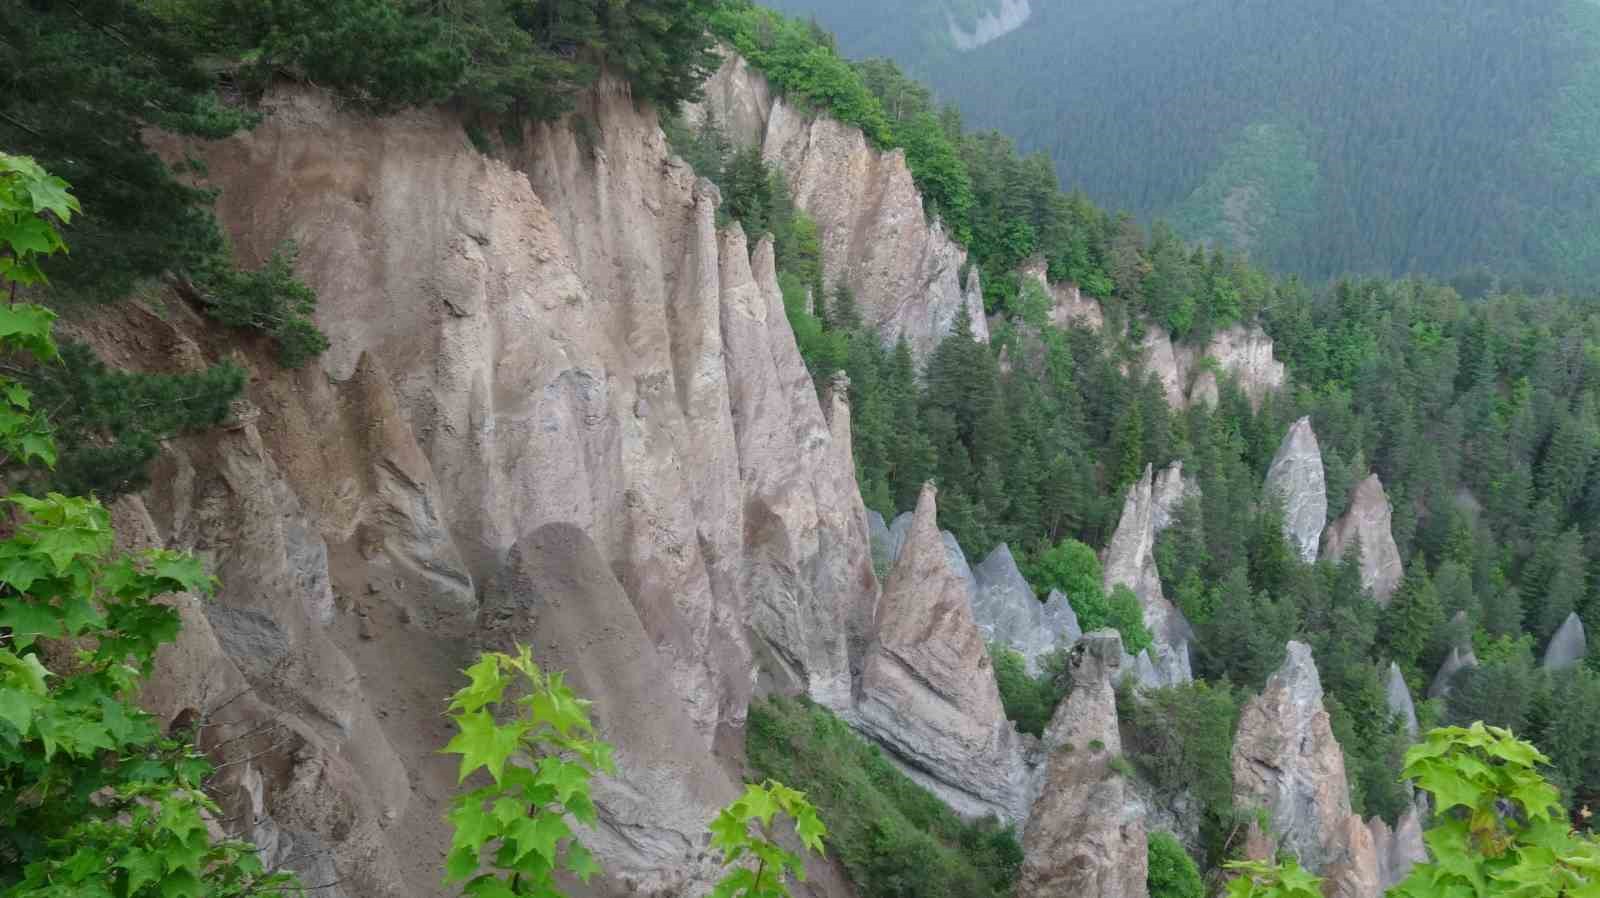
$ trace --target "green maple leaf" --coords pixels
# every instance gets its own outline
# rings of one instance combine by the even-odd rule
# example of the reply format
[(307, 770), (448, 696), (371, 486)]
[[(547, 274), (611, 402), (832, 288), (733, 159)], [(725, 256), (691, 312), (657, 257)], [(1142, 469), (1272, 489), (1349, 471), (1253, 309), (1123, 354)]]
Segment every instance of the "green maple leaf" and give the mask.
[(495, 876), (487, 874), (475, 879), (463, 887), (463, 893), (474, 898), (518, 898), (518, 893), (502, 880)]
[(26, 739), (31, 730), (33, 715), (45, 705), (45, 699), (31, 691), (0, 685), (0, 719), (8, 723), (20, 733)]
[(1475, 784), (1463, 776), (1454, 767), (1436, 760), (1424, 765), (1418, 765), (1418, 769), (1412, 773), (1419, 787), (1432, 794), (1434, 798), (1436, 815), (1442, 815), (1454, 807), (1461, 806), (1472, 808), (1476, 806), (1480, 790)]
[(0, 603), (0, 627), (8, 627), (18, 647), (27, 648), (37, 637), (52, 637), (64, 635), (60, 612), (53, 607), (16, 598), (9, 598)]
[(502, 669), (501, 663), (504, 656), (499, 654), (484, 654), (478, 661), (463, 672), (468, 676), (470, 683), (455, 694), (450, 703), (450, 709), (469, 713), (478, 711), (486, 705), (499, 702), (509, 682)]
[(524, 698), (533, 723), (547, 723), (564, 737), (576, 729), (587, 729), (589, 725), (583, 707), (576, 702), (569, 691), (553, 686)]
[(476, 857), (485, 842), (499, 834), (500, 829), (495, 818), (483, 812), (477, 804), (472, 802), (461, 802), (449, 812), (447, 818), (454, 828), (452, 839), (452, 851), (462, 850), (469, 851)]
[(593, 876), (601, 872), (601, 868), (587, 848), (580, 842), (574, 839), (567, 847), (563, 864), (584, 883), (588, 883)]
[(556, 861), (556, 846), (561, 839), (571, 835), (571, 830), (560, 816), (553, 814), (540, 814), (530, 818), (524, 818), (507, 829), (507, 836), (515, 841), (517, 846), (513, 856), (515, 861), (519, 861), (531, 853), (536, 853), (548, 865), (553, 866)]
[(115, 865), (127, 872), (127, 894), (136, 894), (144, 884), (159, 882), (164, 872), (164, 861), (160, 855), (143, 848), (135, 847), (120, 856)]
[(443, 881), (446, 885), (471, 877), (479, 868), (479, 858), (478, 853), (467, 849), (457, 849), (451, 851), (447, 857), (445, 867), (445, 875)]
[(551, 786), (561, 802), (566, 803), (573, 794), (580, 792), (587, 793), (588, 788), (589, 772), (582, 766), (564, 761), (550, 755), (540, 760), (539, 766), (538, 783)]
[(746, 819), (739, 811), (739, 802), (721, 810), (708, 828), (712, 836), (711, 846), (726, 852), (742, 849), (750, 841)]
[(507, 797), (503, 797), (496, 800), (493, 804), (490, 815), (504, 827), (525, 816), (528, 811), (528, 805), (515, 799)]
[(503, 726), (497, 726), (489, 712), (479, 711), (457, 715), (455, 719), (460, 732), (442, 749), (442, 753), (461, 755), (457, 782), (462, 782), (479, 767), (486, 767), (496, 782), (500, 782), (506, 762), (518, 749), (521, 737), (526, 729), (526, 724), (516, 722)]
[(779, 809), (778, 803), (774, 796), (761, 786), (751, 784), (746, 786), (746, 790), (739, 800), (739, 804), (743, 806), (745, 819), (760, 819), (764, 827), (770, 825), (772, 819)]
[(40, 361), (52, 361), (60, 357), (51, 333), (56, 314), (39, 306), (27, 304), (18, 304), (9, 306), (0, 306), (0, 343), (27, 351)]
[(819, 854), (824, 852), (822, 838), (827, 835), (827, 830), (814, 810), (807, 808), (796, 815), (796, 830), (803, 844), (809, 849)]
[(32, 654), (18, 656), (7, 651), (0, 651), (0, 674), (4, 674), (6, 680), (41, 697), (47, 693), (46, 678), (52, 674), (45, 668), (36, 655)]

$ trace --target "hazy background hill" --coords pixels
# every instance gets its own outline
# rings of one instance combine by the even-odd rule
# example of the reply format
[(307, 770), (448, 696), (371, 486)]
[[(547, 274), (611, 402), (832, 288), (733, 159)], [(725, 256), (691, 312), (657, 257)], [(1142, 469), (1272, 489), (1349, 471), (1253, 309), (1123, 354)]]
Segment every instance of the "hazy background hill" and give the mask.
[[(781, 0), (776, 5), (832, 28), (848, 55), (889, 55), (962, 109), (970, 126), (997, 128), (1054, 157), (1064, 186), (1147, 219), (1165, 216), (1187, 237), (1239, 247), (1272, 267), (1319, 277), (1347, 272), (1461, 274), (1480, 269), (1545, 283), (1591, 286), (1600, 281), (1600, 5), (1587, 0), (1424, 0), (1404, 4), (1299, 0), (897, 0), (868, 4), (830, 0)], [(980, 37), (1013, 28), (973, 50), (956, 49), (963, 36)]]

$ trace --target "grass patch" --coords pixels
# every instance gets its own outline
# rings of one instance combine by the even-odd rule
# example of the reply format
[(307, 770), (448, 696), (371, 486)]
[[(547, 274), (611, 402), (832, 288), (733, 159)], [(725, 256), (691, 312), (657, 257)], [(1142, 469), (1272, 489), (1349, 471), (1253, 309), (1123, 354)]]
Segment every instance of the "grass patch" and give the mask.
[(777, 698), (750, 706), (747, 730), (747, 756), (757, 778), (773, 778), (806, 792), (828, 827), (827, 846), (829, 853), (840, 860), (864, 898), (994, 898), (1009, 895), (1023, 858), (1014, 831), (991, 820), (969, 823), (894, 767), (877, 747), (866, 742), (828, 711), (806, 700)]

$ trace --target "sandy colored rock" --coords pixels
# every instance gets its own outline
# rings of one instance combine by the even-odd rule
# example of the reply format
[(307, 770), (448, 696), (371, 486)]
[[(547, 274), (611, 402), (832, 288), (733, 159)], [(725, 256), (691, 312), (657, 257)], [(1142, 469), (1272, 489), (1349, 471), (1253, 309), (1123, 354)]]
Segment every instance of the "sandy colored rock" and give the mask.
[(1243, 707), (1233, 749), (1234, 801), (1240, 809), (1261, 808), (1267, 811), (1273, 834), (1307, 869), (1326, 875), (1325, 894), (1342, 898), (1374, 898), (1378, 895), (1375, 850), (1366, 827), (1352, 813), (1342, 750), (1333, 735), (1327, 713), (1322, 704), (1323, 691), (1309, 645), (1290, 641), (1284, 664), (1269, 678), (1262, 693)]
[(930, 483), (923, 488), (907, 540), (885, 584), (878, 610), (876, 638), (869, 652), (852, 721), (866, 735), (885, 746), (911, 775), (962, 814), (977, 816), (992, 813), (1012, 822), (1025, 819), (1029, 796), (1022, 741), (1004, 714), (983, 635), (972, 617), (970, 582), (956, 566), (937, 528), (935, 490)]
[[(874, 630), (877, 588), (850, 451), (848, 398), (833, 389), (821, 403), (787, 328), (768, 245), (716, 227), (717, 190), (670, 157), (653, 114), (609, 77), (579, 99), (589, 140), (559, 122), (532, 127), (505, 160), (487, 160), (462, 139), (460, 122), (440, 110), (376, 117), (343, 110), (324, 94), (292, 88), (269, 94), (260, 127), (220, 142), (161, 150), (194, 152), (222, 192), (216, 210), (242, 262), (256, 265), (287, 237), (301, 244), (297, 273), (320, 294), (316, 319), (332, 346), (311, 369), (287, 373), (271, 362), (270, 347), (243, 343), (175, 304), (162, 319), (130, 303), (79, 325), (76, 333), (114, 364), (150, 371), (230, 357), (250, 370), (249, 397), (232, 429), (169, 442), (142, 500), (159, 544), (196, 549), (225, 584), (150, 694), (166, 708), (206, 710), (196, 684), (237, 682), (251, 693), (248, 723), (275, 719), (284, 744), (240, 769), (238, 820), (271, 819), (266, 839), (349, 898), (440, 895), (438, 850), (449, 838), (441, 813), (455, 786), (440, 709), (484, 639), (478, 628), (478, 590), (524, 559), (528, 534), (570, 533), (571, 557), (541, 568), (590, 585), (543, 589), (574, 604), (603, 591), (609, 615), (630, 622), (616, 657), (645, 658), (650, 684), (597, 684), (609, 701), (674, 719), (614, 728), (625, 772), (599, 799), (613, 836), (602, 839), (603, 895), (703, 886), (698, 833), (738, 778), (716, 755), (740, 729), (759, 671), (768, 686), (844, 706)], [(528, 620), (565, 620), (554, 608)], [(587, 619), (571, 631), (599, 634)]]
[(1379, 883), (1383, 889), (1391, 888), (1406, 878), (1416, 864), (1428, 862), (1429, 856), (1423, 836), (1422, 817), (1424, 813), (1414, 806), (1408, 808), (1400, 817), (1392, 829), (1379, 817), (1370, 818), (1367, 825), (1377, 858)]
[(1275, 357), (1274, 342), (1259, 325), (1234, 325), (1215, 334), (1206, 345), (1200, 357), (1215, 360), (1218, 370), (1234, 377), (1253, 407), (1258, 408), (1267, 395), (1281, 389), (1286, 379), (1286, 366)]
[(1120, 678), (1123, 653), (1119, 634), (1109, 629), (1087, 633), (1070, 654), (1074, 689), (1056, 711), (1043, 739), (1047, 757), (1043, 784), (1023, 835), (1024, 860), (1016, 891), (1018, 898), (1052, 898), (1057, 895), (1087, 898), (1142, 898), (1147, 895), (1146, 830), (1136, 802), (1130, 802), (1129, 785), (1109, 765), (1122, 751), (1116, 712), (1115, 682)]
[(1337, 560), (1342, 557), (1347, 548), (1359, 542), (1362, 560), (1362, 584), (1380, 605), (1386, 606), (1403, 577), (1403, 565), (1391, 529), (1392, 507), (1378, 475), (1374, 472), (1356, 486), (1345, 514), (1329, 524), (1323, 537), (1321, 557)]
[(917, 359), (924, 358), (953, 327), (959, 310), (966, 307), (978, 340), (989, 339), (977, 271), (971, 268), (962, 283), (968, 253), (949, 236), (941, 222), (929, 220), (902, 151), (873, 149), (859, 129), (800, 110), (772, 92), (736, 53), (727, 52), (720, 68), (706, 84), (705, 102), (685, 108), (688, 121), (699, 122), (708, 110), (720, 121), (732, 122), (732, 135), (745, 146), (761, 146), (764, 159), (783, 168), (799, 206), (816, 221), (826, 284), (831, 288), (842, 281), (854, 291), (864, 321), (876, 327), (887, 343), (904, 335)]
[(1304, 562), (1315, 563), (1328, 509), (1325, 475), (1320, 448), (1309, 417), (1303, 417), (1292, 424), (1280, 445), (1269, 468), (1265, 488), (1267, 495), (1278, 497), (1282, 503), (1284, 515), (1283, 528), (1285, 537)]

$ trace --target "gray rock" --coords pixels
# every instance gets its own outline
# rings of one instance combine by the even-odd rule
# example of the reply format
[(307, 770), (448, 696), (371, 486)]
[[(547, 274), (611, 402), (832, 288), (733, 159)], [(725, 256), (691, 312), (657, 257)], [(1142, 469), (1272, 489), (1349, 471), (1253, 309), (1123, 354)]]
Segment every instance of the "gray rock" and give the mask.
[(1188, 497), (1200, 495), (1199, 484), (1192, 478), (1185, 478), (1181, 460), (1173, 463), (1155, 478), (1152, 488), (1152, 499), (1154, 503), (1151, 519), (1154, 535), (1158, 536), (1174, 523), (1174, 512)]
[(1446, 698), (1453, 687), (1453, 681), (1460, 672), (1477, 667), (1479, 663), (1471, 647), (1453, 647), (1436, 674), (1428, 691), (1428, 699)]
[(885, 570), (893, 563), (896, 547), (893, 541), (893, 537), (882, 515), (874, 510), (867, 510), (868, 531), (874, 566)]
[(1342, 516), (1328, 526), (1323, 538), (1322, 557), (1338, 560), (1347, 548), (1358, 543), (1361, 547), (1363, 587), (1371, 592), (1378, 604), (1385, 607), (1403, 577), (1403, 564), (1391, 531), (1392, 508), (1378, 475), (1373, 473), (1360, 483), (1353, 492), (1349, 507)]
[(1024, 656), (1029, 674), (1037, 675), (1041, 657), (1061, 645), (1066, 625), (1077, 630), (1077, 622), (1068, 604), (1065, 618), (1057, 607), (1047, 620), (1046, 607), (1038, 601), (1032, 589), (1020, 572), (1007, 545), (1002, 542), (974, 571), (977, 583), (972, 608), (974, 619), (987, 641), (1001, 644)]
[(1319, 445), (1309, 417), (1303, 417), (1293, 424), (1281, 443), (1268, 472), (1265, 488), (1268, 495), (1279, 495), (1283, 504), (1285, 537), (1307, 564), (1316, 562), (1321, 535), (1326, 524), (1327, 502), (1325, 474)]
[(1352, 813), (1342, 750), (1334, 737), (1322, 700), (1323, 692), (1309, 645), (1290, 641), (1284, 665), (1270, 677), (1262, 693), (1245, 705), (1239, 722), (1232, 759), (1235, 804), (1242, 809), (1261, 808), (1267, 811), (1273, 831), (1308, 870), (1328, 876), (1325, 893), (1365, 898), (1377, 897), (1377, 860), (1370, 834), (1360, 819)]
[(1417, 738), (1419, 725), (1411, 693), (1398, 664), (1391, 662), (1386, 679), (1386, 700), (1390, 714), (1400, 718), (1407, 734), (1413, 741)]
[(1587, 650), (1585, 629), (1582, 622), (1576, 613), (1571, 613), (1553, 636), (1546, 649), (1542, 665), (1545, 670), (1563, 670), (1579, 664), (1584, 658)]
[(1110, 629), (1087, 633), (1070, 654), (1074, 688), (1055, 713), (1043, 739), (1047, 757), (1042, 788), (1023, 834), (1024, 859), (1016, 893), (1019, 898), (1049, 898), (1066, 895), (1075, 898), (1139, 898), (1146, 895), (1146, 832), (1143, 811), (1131, 796), (1128, 783), (1111, 768), (1111, 761), (1122, 753), (1116, 708), (1115, 682), (1120, 678), (1123, 654), (1120, 636)]
[(898, 560), (899, 555), (914, 520), (914, 513), (908, 511), (896, 516), (890, 525), (888, 547), (889, 551), (888, 556), (891, 563)]
[(1082, 636), (1081, 627), (1075, 612), (1066, 596), (1058, 590), (1052, 589), (1048, 595), (1043, 607), (1042, 621), (1045, 628), (1056, 634), (1056, 644), (1062, 647), (1072, 647)]
[(878, 629), (866, 661), (856, 706), (849, 718), (863, 734), (883, 745), (911, 776), (966, 816), (993, 814), (1015, 823), (1025, 819), (1033, 785), (1024, 761), (1025, 743), (1004, 715), (985, 640), (972, 615), (972, 583), (964, 562), (937, 530), (936, 490), (930, 483), (923, 488), (907, 540), (885, 584), (877, 617)]

